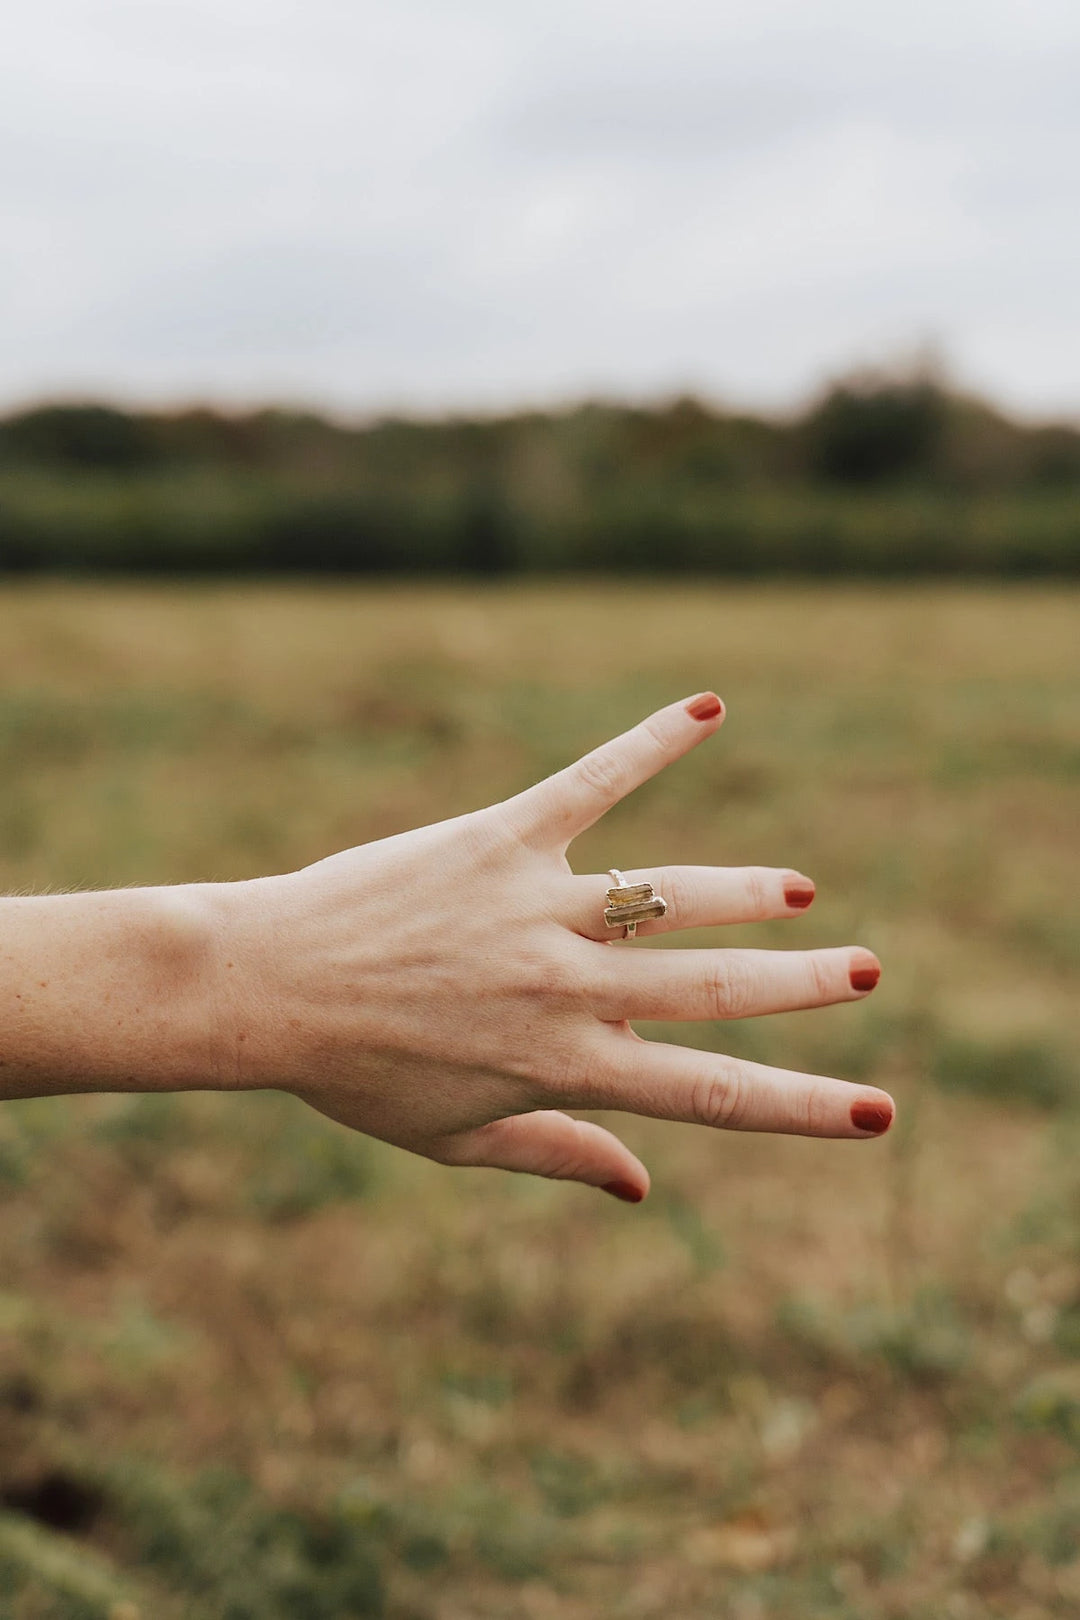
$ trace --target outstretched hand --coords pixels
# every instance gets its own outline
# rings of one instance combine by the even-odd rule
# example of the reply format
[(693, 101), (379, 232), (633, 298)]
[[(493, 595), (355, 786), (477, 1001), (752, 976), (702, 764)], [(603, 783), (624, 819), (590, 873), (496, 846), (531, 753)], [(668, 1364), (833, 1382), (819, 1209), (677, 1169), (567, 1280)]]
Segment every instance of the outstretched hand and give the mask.
[[(650, 1185), (645, 1167), (610, 1131), (562, 1112), (565, 1108), (616, 1110), (722, 1128), (862, 1139), (881, 1134), (893, 1120), (892, 1100), (879, 1089), (640, 1039), (630, 1020), (727, 1020), (861, 999), (879, 980), (878, 960), (862, 947), (783, 952), (729, 948), (659, 952), (612, 945), (603, 914), (610, 876), (573, 876), (566, 857), (569, 844), (627, 794), (716, 732), (724, 716), (720, 699), (705, 695), (669, 706), (547, 780), (502, 804), (332, 856), (296, 873), (222, 887), (222, 939), (234, 991), (229, 1019), (237, 1085), (290, 1090), (332, 1119), (447, 1164), (495, 1167), (584, 1182), (634, 1202), (644, 1197)], [(814, 896), (811, 881), (786, 869), (674, 866), (626, 875), (629, 882), (648, 881), (669, 903), (663, 919), (639, 924), (639, 934), (797, 916)]]

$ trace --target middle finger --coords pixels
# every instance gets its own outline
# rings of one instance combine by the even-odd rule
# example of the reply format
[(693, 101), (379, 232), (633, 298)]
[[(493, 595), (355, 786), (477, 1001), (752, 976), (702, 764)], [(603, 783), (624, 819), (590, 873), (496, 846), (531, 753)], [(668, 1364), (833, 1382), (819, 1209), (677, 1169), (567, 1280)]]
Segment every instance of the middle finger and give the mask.
[(696, 950), (598, 951), (593, 960), (591, 1008), (605, 1022), (632, 1020), (709, 1020), (742, 1018), (862, 999), (878, 982), (881, 967), (875, 955), (861, 947), (841, 947), (798, 952), (739, 949)]

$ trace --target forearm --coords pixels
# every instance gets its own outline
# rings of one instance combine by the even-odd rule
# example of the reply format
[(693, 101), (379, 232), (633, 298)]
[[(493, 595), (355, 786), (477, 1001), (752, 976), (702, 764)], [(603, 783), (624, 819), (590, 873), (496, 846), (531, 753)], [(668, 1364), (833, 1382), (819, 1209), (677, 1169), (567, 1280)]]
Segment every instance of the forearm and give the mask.
[(235, 1073), (235, 1045), (231, 1039), (227, 969), (223, 961), (216, 885), (193, 885), (0, 900), (0, 1099), (87, 1091), (170, 1090), (229, 1086)]
[[(609, 1131), (569, 1116), (566, 1109), (610, 1109), (739, 1129), (867, 1139), (889, 1129), (894, 1104), (881, 1090), (636, 1038), (632, 1023), (741, 1018), (861, 999), (875, 986), (881, 969), (872, 953), (854, 946), (802, 951), (611, 949), (611, 876), (571, 874), (568, 845), (624, 796), (714, 732), (723, 714), (719, 698), (707, 693), (669, 706), (553, 777), (496, 806), (332, 855), (298, 871), (244, 882), (0, 900), (0, 1099), (80, 1091), (281, 1088), (347, 1125), (445, 1163), (487, 1165), (586, 1182), (637, 1202), (649, 1185), (643, 1165)], [(655, 884), (666, 903), (640, 924), (643, 934), (797, 917), (813, 899), (813, 883), (790, 868), (673, 867), (630, 874), (630, 884)]]

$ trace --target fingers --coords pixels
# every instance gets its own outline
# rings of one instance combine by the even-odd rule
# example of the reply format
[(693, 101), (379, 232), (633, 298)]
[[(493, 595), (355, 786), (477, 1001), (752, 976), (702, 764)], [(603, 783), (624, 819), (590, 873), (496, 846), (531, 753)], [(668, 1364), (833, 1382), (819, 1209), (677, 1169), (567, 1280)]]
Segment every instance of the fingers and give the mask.
[(744, 1060), (646, 1041), (612, 1031), (605, 1059), (607, 1080), (575, 1105), (593, 1108), (615, 1108), (647, 1116), (728, 1129), (833, 1138), (866, 1139), (883, 1134), (891, 1125), (895, 1111), (893, 1101), (884, 1091), (835, 1079), (774, 1068)]
[(548, 1178), (572, 1180), (600, 1188), (627, 1202), (640, 1202), (648, 1192), (649, 1176), (643, 1165), (612, 1133), (593, 1123), (574, 1119), (559, 1111), (544, 1111), (507, 1117), (447, 1140), (440, 1149), (440, 1160), (458, 1165), (484, 1166), (534, 1174)]
[(660, 710), (629, 731), (603, 745), (560, 772), (507, 802), (503, 808), (517, 823), (521, 837), (562, 849), (629, 793), (714, 733), (724, 717), (723, 704), (714, 694), (706, 693)]
[(698, 1020), (735, 1019), (808, 1008), (861, 999), (876, 985), (881, 971), (876, 957), (862, 948), (841, 948), (791, 952), (734, 949), (595, 952), (590, 1008), (606, 1023), (626, 1020)]
[[(716, 926), (798, 916), (810, 905), (815, 894), (813, 881), (792, 870), (757, 867), (725, 868), (681, 866), (624, 873), (630, 884), (649, 882), (668, 905), (664, 918), (638, 924), (638, 936), (688, 928)], [(619, 932), (606, 927), (603, 915), (610, 876), (574, 878), (566, 921), (575, 931), (594, 940), (609, 941), (619, 937)]]

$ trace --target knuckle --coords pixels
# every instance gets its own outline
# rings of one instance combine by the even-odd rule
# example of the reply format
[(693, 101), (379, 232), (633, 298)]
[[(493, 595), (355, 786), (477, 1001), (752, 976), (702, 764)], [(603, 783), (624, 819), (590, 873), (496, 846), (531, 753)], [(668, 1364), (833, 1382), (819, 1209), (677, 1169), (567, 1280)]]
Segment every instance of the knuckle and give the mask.
[(745, 1089), (737, 1067), (733, 1064), (720, 1062), (717, 1067), (700, 1075), (694, 1084), (691, 1097), (691, 1115), (696, 1122), (712, 1128), (737, 1128), (745, 1113)]
[(520, 960), (517, 987), (530, 999), (552, 1007), (575, 1007), (585, 1000), (588, 980), (584, 965), (577, 956), (564, 950), (550, 948), (533, 950)]
[(622, 773), (619, 763), (608, 749), (598, 749), (580, 759), (574, 769), (578, 782), (589, 791), (606, 800), (620, 791)]
[(669, 741), (662, 726), (656, 716), (650, 716), (642, 722), (642, 729), (660, 751), (666, 751), (669, 746)]
[(706, 997), (714, 1017), (721, 1019), (737, 1019), (747, 1015), (752, 1007), (754, 999), (751, 977), (744, 964), (734, 957), (728, 957), (708, 968), (707, 975)]
[(819, 954), (810, 953), (807, 958), (808, 981), (812, 996), (818, 1003), (833, 1000), (835, 993), (835, 977), (828, 959)]
[(546, 1159), (539, 1168), (541, 1174), (550, 1179), (561, 1180), (582, 1180), (588, 1168), (588, 1151), (585, 1137), (586, 1129), (581, 1122), (574, 1122), (575, 1128), (570, 1140), (560, 1142), (559, 1146), (548, 1153)]
[(525, 796), (521, 794), (517, 800), (506, 800), (458, 818), (454, 826), (463, 836), (463, 844), (483, 868), (490, 868), (492, 861), (508, 856), (512, 861), (520, 856), (523, 844), (521, 826)]
[(813, 1136), (827, 1135), (829, 1131), (831, 1110), (828, 1099), (823, 1088), (818, 1085), (809, 1086), (801, 1102), (801, 1126), (804, 1133)]

